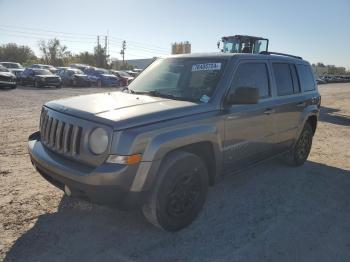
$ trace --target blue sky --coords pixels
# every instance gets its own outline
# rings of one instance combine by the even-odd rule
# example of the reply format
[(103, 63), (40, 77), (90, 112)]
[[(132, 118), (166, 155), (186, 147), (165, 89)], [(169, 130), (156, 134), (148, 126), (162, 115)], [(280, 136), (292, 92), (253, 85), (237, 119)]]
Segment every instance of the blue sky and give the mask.
[(191, 42), (193, 52), (206, 52), (217, 51), (216, 42), (222, 35), (248, 34), (266, 37), (270, 39), (270, 51), (285, 52), (301, 56), (311, 62), (322, 62), (346, 67), (350, 69), (350, 0), (317, 1), (305, 0), (284, 1), (270, 0), (233, 1), (225, 0), (220, 1), (160, 0), (135, 0), (131, 1), (107, 0), (84, 1), (62, 0), (57, 1), (39, 0), (0, 0), (1, 19), (0, 24), (0, 43), (14, 42), (31, 46), (39, 56), (37, 44), (39, 39), (59, 38), (74, 53), (81, 51), (92, 51), (96, 41), (96, 36), (110, 34), (110, 52), (112, 57), (120, 58), (119, 52), (123, 38), (127, 41), (126, 59), (149, 57), (170, 53), (171, 42), (187, 40)]

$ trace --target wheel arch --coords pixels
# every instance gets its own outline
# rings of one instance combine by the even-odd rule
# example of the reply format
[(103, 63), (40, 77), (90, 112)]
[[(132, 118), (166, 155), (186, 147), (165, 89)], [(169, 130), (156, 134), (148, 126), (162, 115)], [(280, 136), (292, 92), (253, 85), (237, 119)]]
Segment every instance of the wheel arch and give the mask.
[(155, 138), (150, 142), (145, 151), (143, 161), (141, 163), (134, 180), (131, 189), (133, 191), (138, 191), (149, 190), (152, 186), (157, 176), (157, 172), (163, 160), (171, 153), (175, 151), (183, 151), (193, 153), (200, 157), (208, 168), (209, 178), (209, 182), (212, 186), (214, 184), (217, 176), (220, 172), (222, 161), (222, 149), (221, 140), (216, 129), (216, 125), (207, 125), (205, 126), (197, 126), (182, 130), (176, 130), (169, 133), (164, 133)]

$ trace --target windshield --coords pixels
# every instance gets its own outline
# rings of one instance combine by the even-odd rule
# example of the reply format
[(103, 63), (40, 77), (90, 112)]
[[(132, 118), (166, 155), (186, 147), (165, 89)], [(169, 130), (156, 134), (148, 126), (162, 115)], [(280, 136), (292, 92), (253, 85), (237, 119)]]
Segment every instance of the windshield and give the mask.
[(178, 59), (171, 58), (167, 59), (160, 59), (156, 61), (150, 66), (129, 85), (130, 93), (140, 93), (163, 97), (167, 97), (171, 99), (187, 100), (189, 101), (207, 103), (210, 99), (220, 79), (225, 66), (225, 61), (221, 59), (192, 59), (194, 60), (179, 58)]
[(35, 71), (35, 75), (52, 75), (52, 73), (48, 70), (43, 69), (39, 70), (35, 70), (34, 73)]
[(15, 69), (23, 68), (20, 64), (16, 63), (1, 63), (4, 67), (8, 68)]
[(131, 77), (129, 74), (123, 71), (118, 71), (117, 73), (121, 76), (127, 77)]

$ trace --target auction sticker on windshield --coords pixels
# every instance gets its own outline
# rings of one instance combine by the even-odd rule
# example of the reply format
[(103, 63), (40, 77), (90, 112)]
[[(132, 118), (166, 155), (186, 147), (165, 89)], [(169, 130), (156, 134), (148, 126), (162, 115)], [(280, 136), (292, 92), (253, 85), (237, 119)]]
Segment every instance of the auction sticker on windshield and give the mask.
[(192, 65), (192, 72), (199, 71), (207, 71), (220, 70), (221, 68), (221, 63), (206, 63), (204, 64), (196, 64)]

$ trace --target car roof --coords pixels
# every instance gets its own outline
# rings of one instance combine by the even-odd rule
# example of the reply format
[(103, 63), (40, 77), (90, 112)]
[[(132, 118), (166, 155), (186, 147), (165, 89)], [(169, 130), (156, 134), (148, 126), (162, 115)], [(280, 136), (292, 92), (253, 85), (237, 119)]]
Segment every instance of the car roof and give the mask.
[(291, 62), (299, 64), (309, 64), (305, 60), (281, 54), (280, 55), (272, 54), (261, 54), (239, 53), (225, 53), (218, 52), (214, 53), (200, 53), (184, 54), (174, 55), (164, 56), (160, 58), (207, 58), (228, 59), (226, 60), (235, 59), (261, 59), (279, 61)]

